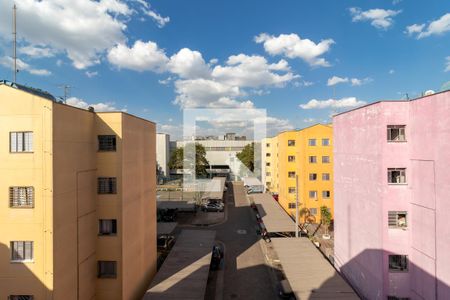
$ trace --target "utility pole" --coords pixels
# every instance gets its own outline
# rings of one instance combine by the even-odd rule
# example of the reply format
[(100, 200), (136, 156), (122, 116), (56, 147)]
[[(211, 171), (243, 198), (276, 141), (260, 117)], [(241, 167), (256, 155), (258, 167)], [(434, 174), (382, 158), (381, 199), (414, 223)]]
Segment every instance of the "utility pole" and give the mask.
[(13, 10), (13, 81), (14, 83), (17, 82), (17, 58), (16, 45), (17, 47), (17, 40), (16, 21), (16, 6), (14, 3)]
[(298, 176), (296, 173), (296, 208), (295, 225), (295, 237), (298, 238), (299, 236), (299, 200), (298, 183)]

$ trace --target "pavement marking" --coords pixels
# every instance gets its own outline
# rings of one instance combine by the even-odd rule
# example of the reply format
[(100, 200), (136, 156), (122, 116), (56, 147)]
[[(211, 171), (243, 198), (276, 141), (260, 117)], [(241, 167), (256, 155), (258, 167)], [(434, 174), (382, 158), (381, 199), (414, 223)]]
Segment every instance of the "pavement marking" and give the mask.
[(247, 234), (247, 231), (243, 229), (238, 229), (237, 232), (239, 234), (244, 235), (242, 234)]

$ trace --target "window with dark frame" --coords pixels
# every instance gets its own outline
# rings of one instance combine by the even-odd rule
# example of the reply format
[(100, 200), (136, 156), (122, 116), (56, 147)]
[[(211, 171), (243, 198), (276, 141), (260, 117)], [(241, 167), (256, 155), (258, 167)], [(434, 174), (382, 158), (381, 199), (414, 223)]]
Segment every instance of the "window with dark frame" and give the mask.
[(388, 168), (388, 183), (393, 184), (405, 184), (406, 182), (406, 168)]
[(117, 233), (117, 220), (113, 219), (100, 219), (99, 222), (99, 235), (116, 235)]
[(317, 191), (309, 191), (309, 198), (312, 199), (317, 199)]
[(407, 226), (407, 212), (405, 211), (389, 211), (388, 214), (388, 227), (391, 228), (406, 228)]
[(22, 262), (33, 261), (33, 242), (31, 241), (12, 241), (10, 242), (11, 254), (11, 261), (16, 262)]
[(295, 156), (290, 156), (292, 155), (288, 156), (288, 162), (295, 162)]
[(312, 181), (316, 181), (317, 179), (317, 174), (315, 173), (310, 173), (309, 176), (309, 180)]
[(296, 173), (294, 172), (296, 171), (289, 171), (288, 174), (288, 178), (295, 178)]
[(308, 141), (308, 145), (311, 146), (316, 146), (316, 139), (309, 139)]
[(271, 153), (266, 153), (266, 157), (270, 157), (271, 155)]
[(391, 296), (387, 296), (387, 300), (410, 300), (410, 298), (408, 297), (403, 297)]
[(99, 177), (98, 180), (98, 194), (116, 194), (117, 192), (117, 185), (116, 178), (114, 177)]
[(330, 140), (328, 138), (324, 138), (323, 140), (322, 138), (322, 146), (329, 146), (330, 144)]
[(405, 130), (406, 126), (404, 125), (388, 125), (387, 128), (387, 140), (390, 142), (405, 142), (406, 140)]
[(116, 151), (116, 136), (114, 135), (99, 135), (98, 138), (98, 150), (101, 151)]
[(288, 146), (295, 146), (295, 140), (288, 140)]
[(288, 208), (291, 209), (295, 209), (296, 207), (296, 203), (295, 202), (292, 202), (288, 203)]
[(330, 174), (328, 173), (322, 173), (322, 180), (325, 181), (329, 181), (330, 179)]
[(331, 196), (331, 192), (327, 190), (323, 190), (325, 191), (322, 191), (322, 198), (327, 199), (329, 199)]
[(32, 300), (34, 299), (33, 295), (10, 295), (9, 297), (8, 295), (8, 300)]
[(296, 192), (296, 188), (294, 187), (289, 187), (288, 189), (288, 193), (291, 194), (297, 193)]
[(309, 156), (309, 163), (317, 163), (317, 157), (315, 156)]
[(322, 163), (330, 163), (330, 157), (328, 156), (322, 156)]
[(29, 153), (33, 152), (33, 132), (10, 132), (10, 152), (13, 153), (21, 153), (19, 152)]
[(34, 188), (32, 187), (9, 187), (9, 202), (10, 208), (33, 208), (34, 206)]
[(389, 255), (389, 271), (396, 272), (408, 272), (408, 256), (406, 255)]
[(116, 278), (117, 276), (117, 262), (115, 261), (98, 261), (98, 278)]
[(266, 166), (270, 166), (270, 162), (266, 162)]

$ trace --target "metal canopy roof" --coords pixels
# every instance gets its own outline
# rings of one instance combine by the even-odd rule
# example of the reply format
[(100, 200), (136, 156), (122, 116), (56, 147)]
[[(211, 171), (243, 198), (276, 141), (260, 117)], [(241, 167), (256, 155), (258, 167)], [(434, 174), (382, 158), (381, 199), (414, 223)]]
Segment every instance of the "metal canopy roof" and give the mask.
[(172, 234), (172, 233), (178, 224), (177, 222), (157, 222), (157, 235), (166, 234)]
[(311, 242), (308, 238), (302, 237), (300, 238), (282, 238), (272, 239), (272, 243), (277, 253), (286, 276), (298, 300), (299, 299), (360, 299), (352, 288), (328, 262)]
[(295, 232), (295, 224), (291, 218), (283, 209), (273, 198), (270, 194), (264, 193), (257, 193), (249, 195), (250, 202), (252, 199), (257, 207), (259, 213), (267, 230), (269, 233), (278, 232)]
[(215, 238), (215, 231), (207, 230), (183, 230), (158, 273), (156, 275), (150, 287), (144, 295), (143, 300), (172, 299), (182, 299), (203, 300), (205, 293), (211, 259), (212, 249)]

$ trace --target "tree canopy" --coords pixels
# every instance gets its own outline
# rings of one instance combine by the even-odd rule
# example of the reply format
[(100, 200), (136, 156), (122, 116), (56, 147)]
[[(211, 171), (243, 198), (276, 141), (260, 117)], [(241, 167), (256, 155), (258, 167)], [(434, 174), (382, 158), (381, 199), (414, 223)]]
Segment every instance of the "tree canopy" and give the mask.
[(254, 170), (254, 143), (252, 143), (247, 145), (246, 145), (243, 150), (236, 155), (239, 160), (251, 171), (253, 172)]
[[(183, 169), (185, 160), (189, 167), (192, 168), (193, 166), (192, 161), (193, 163), (193, 158), (189, 154), (185, 159), (184, 154), (184, 147), (177, 147), (171, 154), (168, 165), (170, 169)], [(203, 176), (207, 174), (206, 170), (210, 164), (206, 158), (206, 151), (203, 145), (199, 144), (200, 143), (195, 143), (195, 163), (196, 175), (200, 175)]]

